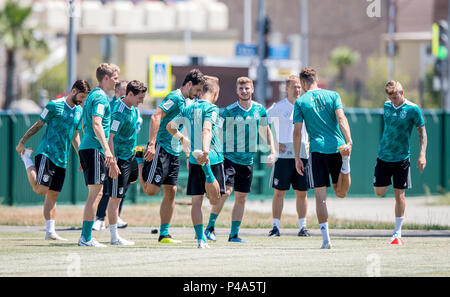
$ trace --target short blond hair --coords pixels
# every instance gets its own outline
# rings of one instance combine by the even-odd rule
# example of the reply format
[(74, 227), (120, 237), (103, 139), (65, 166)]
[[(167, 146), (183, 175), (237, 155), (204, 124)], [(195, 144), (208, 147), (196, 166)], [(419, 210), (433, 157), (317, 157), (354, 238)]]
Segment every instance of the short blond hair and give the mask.
[(239, 85), (250, 83), (253, 88), (253, 80), (249, 79), (251, 78), (245, 77), (239, 77), (236, 82), (237, 87)]
[(97, 68), (96, 73), (96, 77), (99, 83), (100, 82), (101, 82), (106, 75), (109, 77), (111, 77), (114, 73), (115, 71), (120, 72), (120, 68), (116, 65), (111, 63), (101, 63)]
[(219, 87), (219, 78), (214, 76), (212, 76), (204, 75), (204, 79), (205, 81), (203, 85), (203, 93), (209, 93), (214, 91), (218, 89)]
[(386, 94), (390, 95), (395, 93), (403, 91), (403, 88), (399, 81), (391, 80), (387, 82), (385, 86), (385, 90)]
[(289, 75), (286, 79), (285, 84), (286, 82), (286, 86), (288, 86), (293, 82), (300, 82), (300, 80), (299, 76), (295, 75)]

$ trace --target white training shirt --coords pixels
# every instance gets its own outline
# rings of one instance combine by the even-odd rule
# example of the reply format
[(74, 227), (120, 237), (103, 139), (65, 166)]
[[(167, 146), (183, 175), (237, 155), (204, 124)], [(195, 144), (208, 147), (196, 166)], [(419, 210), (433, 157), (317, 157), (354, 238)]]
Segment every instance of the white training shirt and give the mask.
[[(293, 132), (294, 128), (293, 121), (294, 105), (286, 98), (273, 104), (267, 111), (269, 122), (272, 126), (272, 130), (275, 134), (274, 138), (276, 142), (286, 145), (286, 151), (283, 153), (279, 153), (278, 158), (284, 158), (286, 159), (295, 158), (293, 142)], [(308, 135), (304, 124), (302, 127), (302, 135), (300, 151), (300, 158), (308, 159), (309, 152), (307, 151)]]

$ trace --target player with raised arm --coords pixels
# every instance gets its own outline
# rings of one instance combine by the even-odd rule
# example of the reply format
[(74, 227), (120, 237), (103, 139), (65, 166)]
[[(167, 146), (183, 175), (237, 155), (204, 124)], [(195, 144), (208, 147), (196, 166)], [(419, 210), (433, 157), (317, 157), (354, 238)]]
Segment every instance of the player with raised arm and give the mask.
[(142, 82), (134, 80), (127, 84), (126, 92), (126, 96), (120, 100), (120, 103), (113, 112), (111, 119), (111, 125), (109, 141), (109, 148), (116, 158), (120, 173), (117, 178), (108, 177), (105, 183), (106, 193), (109, 198), (108, 209), (108, 219), (112, 245), (134, 245), (134, 242), (126, 240), (120, 237), (117, 230), (118, 226), (117, 224), (119, 213), (119, 208), (121, 204), (130, 183), (130, 177), (133, 168), (132, 164), (135, 162), (134, 149), (137, 138), (137, 133), (136, 126), (139, 116), (137, 106), (143, 102), (147, 89)]
[[(72, 87), (70, 94), (63, 98), (50, 101), (42, 111), (38, 120), (25, 134), (20, 140), (15, 149), (25, 164), (28, 180), (34, 192), (40, 195), (45, 195), (43, 214), (46, 221), (46, 240), (66, 240), (58, 236), (55, 230), (56, 206), (56, 202), (63, 186), (69, 155), (71, 142), (77, 152), (80, 142), (79, 130), (81, 129), (82, 105), (90, 90), (89, 84), (83, 80), (77, 80)], [(47, 123), (47, 128), (38, 148), (36, 153), (34, 164), (31, 158), (32, 149), (25, 149), (25, 143), (42, 128)]]
[[(219, 121), (219, 108), (215, 105), (220, 91), (218, 78), (209, 76), (205, 76), (205, 81), (201, 98), (185, 108), (183, 112), (168, 124), (167, 129), (175, 138), (183, 139), (182, 142), (189, 154), (189, 174), (187, 186), (187, 195), (192, 195), (192, 201), (191, 216), (198, 244), (197, 248), (208, 248), (205, 235), (203, 233), (203, 226), (202, 203), (205, 192), (212, 206), (218, 203), (221, 195), (225, 193), (225, 182), (223, 162), (223, 156), (218, 127)], [(188, 136), (183, 135), (177, 130), (179, 123), (184, 123)]]
[(107, 93), (113, 90), (115, 85), (118, 81), (118, 77), (120, 70), (118, 66), (108, 63), (101, 63), (96, 70), (96, 76), (99, 86), (90, 92), (84, 103), (83, 114), (83, 128), (84, 134), (79, 149), (80, 162), (84, 173), (85, 183), (88, 187), (89, 192), (83, 213), (83, 220), (81, 236), (78, 242), (78, 246), (101, 247), (106, 247), (92, 237), (92, 229), (94, 222), (98, 203), (102, 196), (103, 185), (106, 175), (106, 168), (109, 168), (109, 176), (116, 179), (120, 172), (116, 160), (108, 145), (110, 131), (111, 115), (111, 110)]
[[(186, 76), (181, 87), (169, 93), (159, 105), (151, 118), (149, 136), (149, 141), (144, 154), (145, 162), (139, 165), (139, 181), (145, 193), (150, 196), (156, 195), (162, 185), (164, 193), (160, 208), (160, 216), (161, 222), (158, 242), (163, 243), (180, 243), (180, 241), (173, 239), (169, 233), (169, 228), (175, 205), (175, 200), (180, 162), (181, 145), (180, 140), (173, 138), (166, 128), (168, 123), (179, 114), (186, 106), (186, 100), (197, 98), (200, 94), (202, 90), (204, 79), (203, 75), (199, 69), (192, 69)], [(180, 125), (178, 129), (182, 131), (184, 126)]]
[(220, 199), (218, 204), (213, 205), (208, 224), (205, 231), (206, 238), (215, 242), (216, 238), (214, 230), (216, 220), (221, 211), (226, 200), (235, 189), (235, 199), (232, 214), (231, 230), (229, 236), (229, 242), (235, 242), (246, 243), (238, 235), (244, 212), (246, 199), (251, 188), (253, 173), (254, 154), (257, 150), (257, 134), (267, 143), (270, 149), (270, 153), (267, 158), (267, 167), (270, 167), (274, 161), (275, 149), (273, 141), (272, 134), (268, 125), (267, 114), (264, 106), (252, 100), (252, 96), (254, 92), (253, 81), (247, 77), (238, 77), (236, 84), (236, 91), (238, 96), (238, 100), (224, 109), (220, 115), (221, 119), (221, 126), (223, 130), (224, 165), (226, 184), (226, 192)]
[(411, 188), (410, 165), (410, 137), (413, 129), (415, 126), (419, 134), (420, 148), (419, 156), (417, 162), (417, 167), (421, 174), (426, 166), (426, 158), (427, 136), (424, 120), (420, 108), (415, 104), (404, 97), (404, 91), (402, 86), (398, 81), (390, 80), (385, 86), (385, 91), (388, 97), (384, 105), (384, 130), (380, 141), (378, 154), (374, 177), (374, 190), (377, 196), (384, 196), (389, 186), (393, 183), (395, 202), (395, 226), (391, 242), (393, 244), (403, 244), (401, 237), (402, 226), (406, 207), (405, 196), (405, 188)]
[(300, 175), (305, 175), (305, 167), (300, 157), (300, 150), (302, 134), (302, 127), (304, 122), (310, 141), (311, 163), (314, 189), (316, 202), (316, 211), (323, 240), (322, 249), (331, 249), (331, 244), (328, 227), (328, 214), (326, 202), (327, 189), (330, 185), (330, 174), (332, 180), (333, 188), (337, 197), (344, 198), (347, 194), (351, 183), (350, 172), (350, 157), (352, 145), (352, 140), (348, 123), (339, 94), (333, 91), (318, 88), (318, 78), (315, 70), (311, 68), (303, 68), (300, 74), (300, 83), (305, 93), (295, 102), (294, 111), (294, 130), (293, 134), (296, 169)]
[(268, 117), (275, 135), (275, 142), (278, 149), (277, 159), (273, 167), (270, 181), (270, 185), (274, 188), (274, 195), (272, 203), (272, 209), (273, 227), (268, 236), (280, 236), (280, 221), (283, 208), (283, 201), (287, 190), (292, 186), (296, 196), (296, 206), (298, 217), (298, 223), (299, 229), (298, 236), (303, 236), (307, 237), (311, 236), (306, 227), (307, 205), (307, 190), (312, 188), (310, 173), (311, 175), (310, 163), (308, 163), (309, 148), (308, 135), (304, 125), (302, 128), (302, 134), (300, 152), (300, 156), (305, 168), (305, 175), (300, 175), (297, 171), (295, 165), (295, 158), (293, 140), (293, 122), (294, 104), (301, 93), (301, 86), (299, 77), (295, 75), (290, 75), (286, 80), (286, 87), (287, 97), (271, 106), (267, 111)]

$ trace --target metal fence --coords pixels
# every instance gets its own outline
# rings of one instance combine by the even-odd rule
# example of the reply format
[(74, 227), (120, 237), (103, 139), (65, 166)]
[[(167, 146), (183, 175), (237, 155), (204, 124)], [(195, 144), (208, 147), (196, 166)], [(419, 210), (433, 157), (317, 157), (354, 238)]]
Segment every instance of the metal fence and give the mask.
[[(413, 131), (411, 139), (411, 169), (413, 188), (406, 191), (408, 196), (415, 196), (429, 194), (436, 194), (450, 190), (450, 113), (445, 113), (440, 110), (423, 110), (428, 135), (427, 166), (422, 175), (415, 166), (419, 151), (419, 140), (417, 131)], [(33, 192), (28, 182), (24, 165), (14, 149), (17, 143), (29, 127), (40, 117), (36, 114), (24, 114), (1, 112), (0, 117), (0, 179), (0, 205), (30, 205), (42, 203), (43, 197), (38, 195)], [(382, 109), (357, 109), (347, 108), (346, 112), (349, 122), (354, 143), (351, 160), (352, 183), (349, 193), (349, 197), (373, 197), (373, 176), (379, 142), (383, 128)], [(85, 202), (88, 193), (83, 176), (78, 170), (79, 163), (76, 152), (72, 149), (63, 189), (58, 199), (58, 204), (81, 204)], [(259, 163), (260, 155), (257, 152), (252, 191), (248, 199), (271, 199), (274, 191), (269, 185), (271, 168), (266, 169), (265, 164)], [(154, 198), (147, 197), (136, 183), (130, 187), (126, 199), (127, 203), (140, 203), (161, 198), (161, 192)], [(178, 185), (178, 196), (184, 196), (186, 192), (187, 174), (184, 157), (182, 157)], [(147, 143), (151, 114), (143, 114), (144, 121), (138, 137), (138, 143), (143, 144)], [(36, 150), (45, 128), (30, 139), (26, 145)], [(292, 190), (287, 193), (287, 197), (295, 197)], [(391, 187), (387, 194), (392, 195), (393, 191)], [(330, 187), (330, 195), (334, 195)], [(312, 191), (308, 196), (313, 196)]]

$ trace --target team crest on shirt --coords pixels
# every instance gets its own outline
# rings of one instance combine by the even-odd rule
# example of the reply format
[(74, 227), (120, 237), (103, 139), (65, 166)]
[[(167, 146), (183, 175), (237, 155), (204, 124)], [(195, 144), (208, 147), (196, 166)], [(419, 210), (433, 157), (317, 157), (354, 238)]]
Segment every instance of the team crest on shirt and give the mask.
[(400, 112), (400, 117), (401, 119), (405, 119), (407, 114), (407, 112), (403, 110)]
[(245, 120), (244, 119), (242, 116), (239, 115), (235, 117), (235, 121), (237, 122), (241, 122)]
[(256, 110), (253, 115), (254, 119), (258, 120), (259, 118), (260, 120), (260, 116), (258, 112)]
[(386, 116), (384, 117), (389, 117), (390, 115), (390, 113), (387, 109), (384, 114)]

